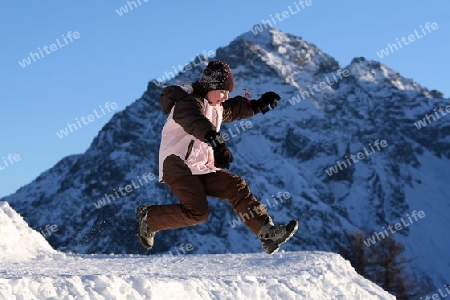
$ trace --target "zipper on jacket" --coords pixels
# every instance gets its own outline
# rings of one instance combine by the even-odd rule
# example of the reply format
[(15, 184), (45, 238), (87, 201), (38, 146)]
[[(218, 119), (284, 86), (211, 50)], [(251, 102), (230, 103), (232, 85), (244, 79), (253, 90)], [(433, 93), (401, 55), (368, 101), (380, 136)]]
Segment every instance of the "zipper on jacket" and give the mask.
[(194, 139), (192, 139), (189, 144), (188, 147), (187, 152), (185, 156), (185, 160), (187, 160), (189, 157), (191, 153), (193, 146), (194, 143)]

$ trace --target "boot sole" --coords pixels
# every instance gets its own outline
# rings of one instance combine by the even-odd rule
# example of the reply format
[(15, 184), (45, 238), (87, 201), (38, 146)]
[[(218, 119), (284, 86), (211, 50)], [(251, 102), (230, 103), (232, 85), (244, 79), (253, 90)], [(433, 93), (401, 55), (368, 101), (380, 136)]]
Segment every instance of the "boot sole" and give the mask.
[(298, 222), (297, 220), (293, 220), (288, 223), (287, 228), (287, 235), (269, 244), (266, 248), (266, 253), (270, 254), (274, 254), (275, 253), (280, 249), (281, 245), (289, 240), (298, 230)]
[(151, 246), (148, 244), (146, 239), (140, 235), (140, 214), (141, 216), (140, 208), (145, 206), (140, 206), (136, 209), (135, 214), (136, 218), (138, 221), (136, 228), (136, 234), (138, 241), (145, 249), (150, 250), (151, 250), (153, 246)]
[(140, 233), (140, 224), (138, 223), (136, 227), (136, 235), (140, 244), (145, 248), (145, 249), (150, 250), (152, 249), (152, 245), (151, 247), (144, 238), (140, 236), (139, 231)]

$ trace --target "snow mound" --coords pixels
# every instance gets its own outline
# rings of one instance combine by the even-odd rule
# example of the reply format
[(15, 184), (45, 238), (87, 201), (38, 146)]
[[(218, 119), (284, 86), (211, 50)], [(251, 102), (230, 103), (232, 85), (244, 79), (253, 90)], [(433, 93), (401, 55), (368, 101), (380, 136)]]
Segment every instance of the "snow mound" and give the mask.
[(68, 255), (61, 259), (34, 262), (14, 266), (17, 274), (10, 273), (6, 276), (0, 276), (0, 299), (234, 299), (322, 299), (396, 299), (376, 285), (357, 274), (347, 261), (337, 254), (322, 252), (286, 252), (269, 256), (263, 253), (250, 254), (182, 255), (177, 256), (165, 255), (154, 256), (82, 255)]
[(152, 256), (132, 255), (107, 255), (63, 254), (53, 249), (40, 234), (30, 228), (16, 212), (5, 202), (0, 202), (0, 233), (2, 237), (0, 244), (0, 299), (44, 299), (53, 300), (68, 299), (204, 299), (326, 299), (396, 299), (381, 288), (357, 274), (348, 261), (336, 254), (325, 252), (282, 252), (272, 255), (263, 253), (251, 254), (181, 255), (156, 255)]
[(53, 255), (57, 253), (50, 245), (44, 237), (36, 231), (29, 227), (28, 225), (18, 213), (11, 208), (7, 202), (0, 201), (0, 260), (18, 261), (44, 257)]

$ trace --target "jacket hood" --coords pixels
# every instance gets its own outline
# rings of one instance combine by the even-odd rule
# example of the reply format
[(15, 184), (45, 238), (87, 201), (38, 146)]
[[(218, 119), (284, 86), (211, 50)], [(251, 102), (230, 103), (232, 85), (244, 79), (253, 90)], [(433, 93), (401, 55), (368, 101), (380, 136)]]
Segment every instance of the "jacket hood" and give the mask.
[(192, 88), (190, 85), (184, 84), (186, 85), (174, 85), (166, 87), (163, 88), (162, 93), (160, 97), (160, 104), (162, 111), (166, 114), (170, 113), (171, 110), (175, 103), (181, 100), (187, 96), (191, 93), (192, 93)]

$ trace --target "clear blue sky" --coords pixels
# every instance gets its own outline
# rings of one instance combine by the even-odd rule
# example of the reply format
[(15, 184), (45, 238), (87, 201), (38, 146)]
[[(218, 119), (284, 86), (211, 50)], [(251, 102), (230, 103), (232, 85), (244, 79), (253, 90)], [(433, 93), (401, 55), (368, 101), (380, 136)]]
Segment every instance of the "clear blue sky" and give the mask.
[[(425, 1), (413, 0), (407, 1), (311, 0), (313, 4), (302, 9), (298, 0), (278, 1), (253, 0), (207, 1), (155, 1), (135, 0), (137, 7), (120, 16), (115, 10), (128, 4), (126, 0), (90, 1), (86, 0), (68, 1), (53, 0), (41, 1), (24, 0), (20, 1), (3, 1), (0, 5), (0, 35), (1, 41), (0, 70), (0, 197), (10, 194), (35, 178), (67, 155), (83, 153), (101, 128), (111, 117), (113, 112), (122, 110), (143, 94), (148, 82), (161, 76), (175, 65), (187, 63), (204, 50), (209, 51), (228, 44), (239, 35), (251, 29), (253, 25), (288, 10), (288, 17), (276, 22), (275, 28), (301, 37), (337, 59), (342, 66), (349, 64), (352, 58), (361, 56), (381, 62), (430, 89), (440, 90), (448, 98), (450, 94), (449, 79), (450, 2), (445, 0)], [(421, 30), (427, 22), (436, 22), (439, 28), (382, 59), (375, 54), (388, 44)], [(57, 137), (56, 132), (90, 114), (94, 114), (89, 121), (85, 119), (80, 128), (62, 138)], [(38, 46), (43, 52), (44, 56), (23, 68), (18, 62), (28, 57), (31, 52), (39, 52)], [(107, 102), (118, 104), (116, 110), (103, 108)], [(69, 31), (80, 34), (70, 41), (67, 37)], [(289, 6), (297, 14), (289, 13)], [(13, 163), (7, 160), (9, 153)]]

